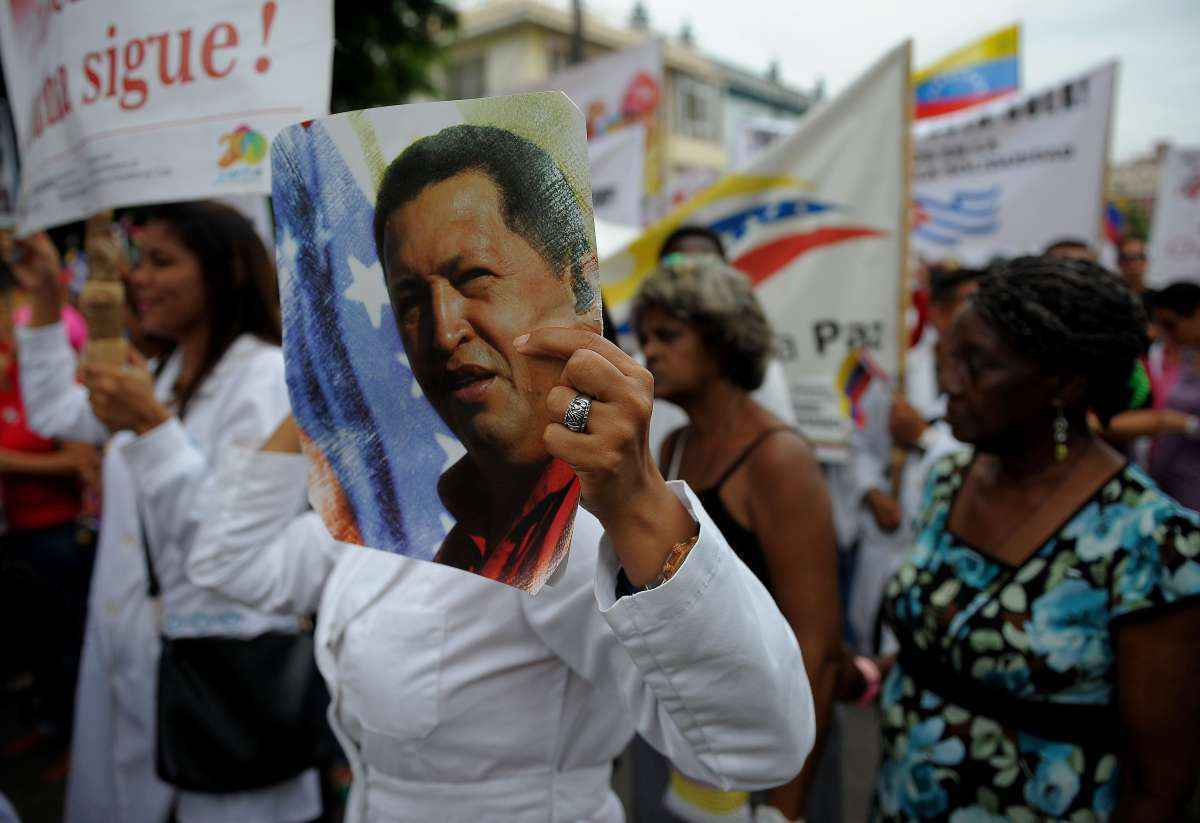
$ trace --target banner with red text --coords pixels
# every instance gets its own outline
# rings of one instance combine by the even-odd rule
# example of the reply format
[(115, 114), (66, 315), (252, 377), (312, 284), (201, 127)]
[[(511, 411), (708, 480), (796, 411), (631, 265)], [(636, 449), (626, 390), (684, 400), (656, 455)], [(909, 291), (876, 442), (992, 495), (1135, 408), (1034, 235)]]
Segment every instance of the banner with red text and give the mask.
[(794, 133), (769, 148), (747, 166), (730, 173), (652, 226), (621, 252), (601, 260), (601, 283), (605, 301), (619, 329), (626, 331), (631, 304), (641, 282), (656, 267), (662, 243), (673, 230), (684, 225), (704, 226), (720, 234), (732, 265), (749, 276), (778, 338), (778, 354), (785, 367), (792, 403), (801, 428), (824, 460), (844, 460), (853, 423), (854, 367), (865, 347), (881, 367), (894, 375), (898, 365), (898, 324), (909, 194), (906, 175), (911, 118), (910, 43), (893, 49), (838, 97), (807, 114)]
[(0, 12), (0, 43), (22, 165), (17, 221), (20, 234), (68, 222), (105, 208), (143, 203), (270, 191), (269, 139), (284, 126), (327, 113), (330, 92), (333, 14), (330, 0), (196, 2), (184, 0), (10, 0)]

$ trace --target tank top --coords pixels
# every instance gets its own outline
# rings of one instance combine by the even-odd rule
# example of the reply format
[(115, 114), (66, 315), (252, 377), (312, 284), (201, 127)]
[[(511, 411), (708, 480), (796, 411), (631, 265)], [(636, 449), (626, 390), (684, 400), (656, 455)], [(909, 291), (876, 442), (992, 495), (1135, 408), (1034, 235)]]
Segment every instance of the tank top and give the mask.
[[(758, 436), (736, 457), (712, 486), (705, 490), (695, 490), (695, 494), (711, 519), (735, 553), (760, 580), (769, 592), (773, 593), (766, 559), (758, 537), (735, 519), (721, 499), (720, 491), (725, 483), (762, 442), (774, 434), (783, 431), (791, 431), (790, 427), (783, 426), (769, 429)], [(690, 428), (684, 428), (680, 432), (674, 445), (668, 475), (669, 480), (678, 479), (678, 473)]]

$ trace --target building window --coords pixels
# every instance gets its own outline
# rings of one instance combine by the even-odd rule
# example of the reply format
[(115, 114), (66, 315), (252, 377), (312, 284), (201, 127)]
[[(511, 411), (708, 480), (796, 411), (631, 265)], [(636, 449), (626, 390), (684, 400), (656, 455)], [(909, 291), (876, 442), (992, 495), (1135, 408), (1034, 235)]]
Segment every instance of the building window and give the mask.
[(719, 92), (714, 86), (686, 77), (677, 75), (675, 79), (675, 123), (678, 132), (686, 136), (709, 141), (719, 141), (720, 127)]
[(454, 64), (449, 73), (449, 79), (448, 98), (461, 100), (486, 97), (485, 64), (483, 55), (466, 59)]

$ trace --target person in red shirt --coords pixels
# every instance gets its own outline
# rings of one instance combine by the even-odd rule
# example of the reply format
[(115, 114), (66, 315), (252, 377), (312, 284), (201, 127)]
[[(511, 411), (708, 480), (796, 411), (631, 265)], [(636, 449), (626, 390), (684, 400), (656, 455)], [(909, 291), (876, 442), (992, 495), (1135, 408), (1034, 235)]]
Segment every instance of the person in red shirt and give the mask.
[[(28, 427), (19, 389), (18, 368), (13, 327), (24, 319), (15, 278), (5, 263), (0, 263), (0, 501), (3, 507), (3, 527), (0, 539), (0, 599), (8, 627), (37, 625), (37, 631), (17, 631), (5, 640), (7, 675), (33, 674), (34, 718), (40, 733), (64, 742), (68, 739), (93, 557), (94, 533), (79, 524), (82, 491), (86, 484), (99, 482), (99, 455), (87, 444), (62, 443), (41, 437)], [(68, 323), (73, 344), (81, 348), (87, 334), (82, 317), (74, 311)]]

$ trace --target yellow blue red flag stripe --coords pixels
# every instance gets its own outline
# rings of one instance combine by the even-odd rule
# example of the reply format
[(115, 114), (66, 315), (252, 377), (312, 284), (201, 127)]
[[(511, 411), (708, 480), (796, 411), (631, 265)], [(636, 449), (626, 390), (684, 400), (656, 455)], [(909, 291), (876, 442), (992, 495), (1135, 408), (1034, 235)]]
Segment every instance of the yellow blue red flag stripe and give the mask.
[(1020, 86), (1020, 25), (1014, 25), (990, 34), (955, 51), (914, 75), (913, 79), (916, 102), (915, 117), (919, 119), (955, 112), (989, 101), (1018, 90)]

